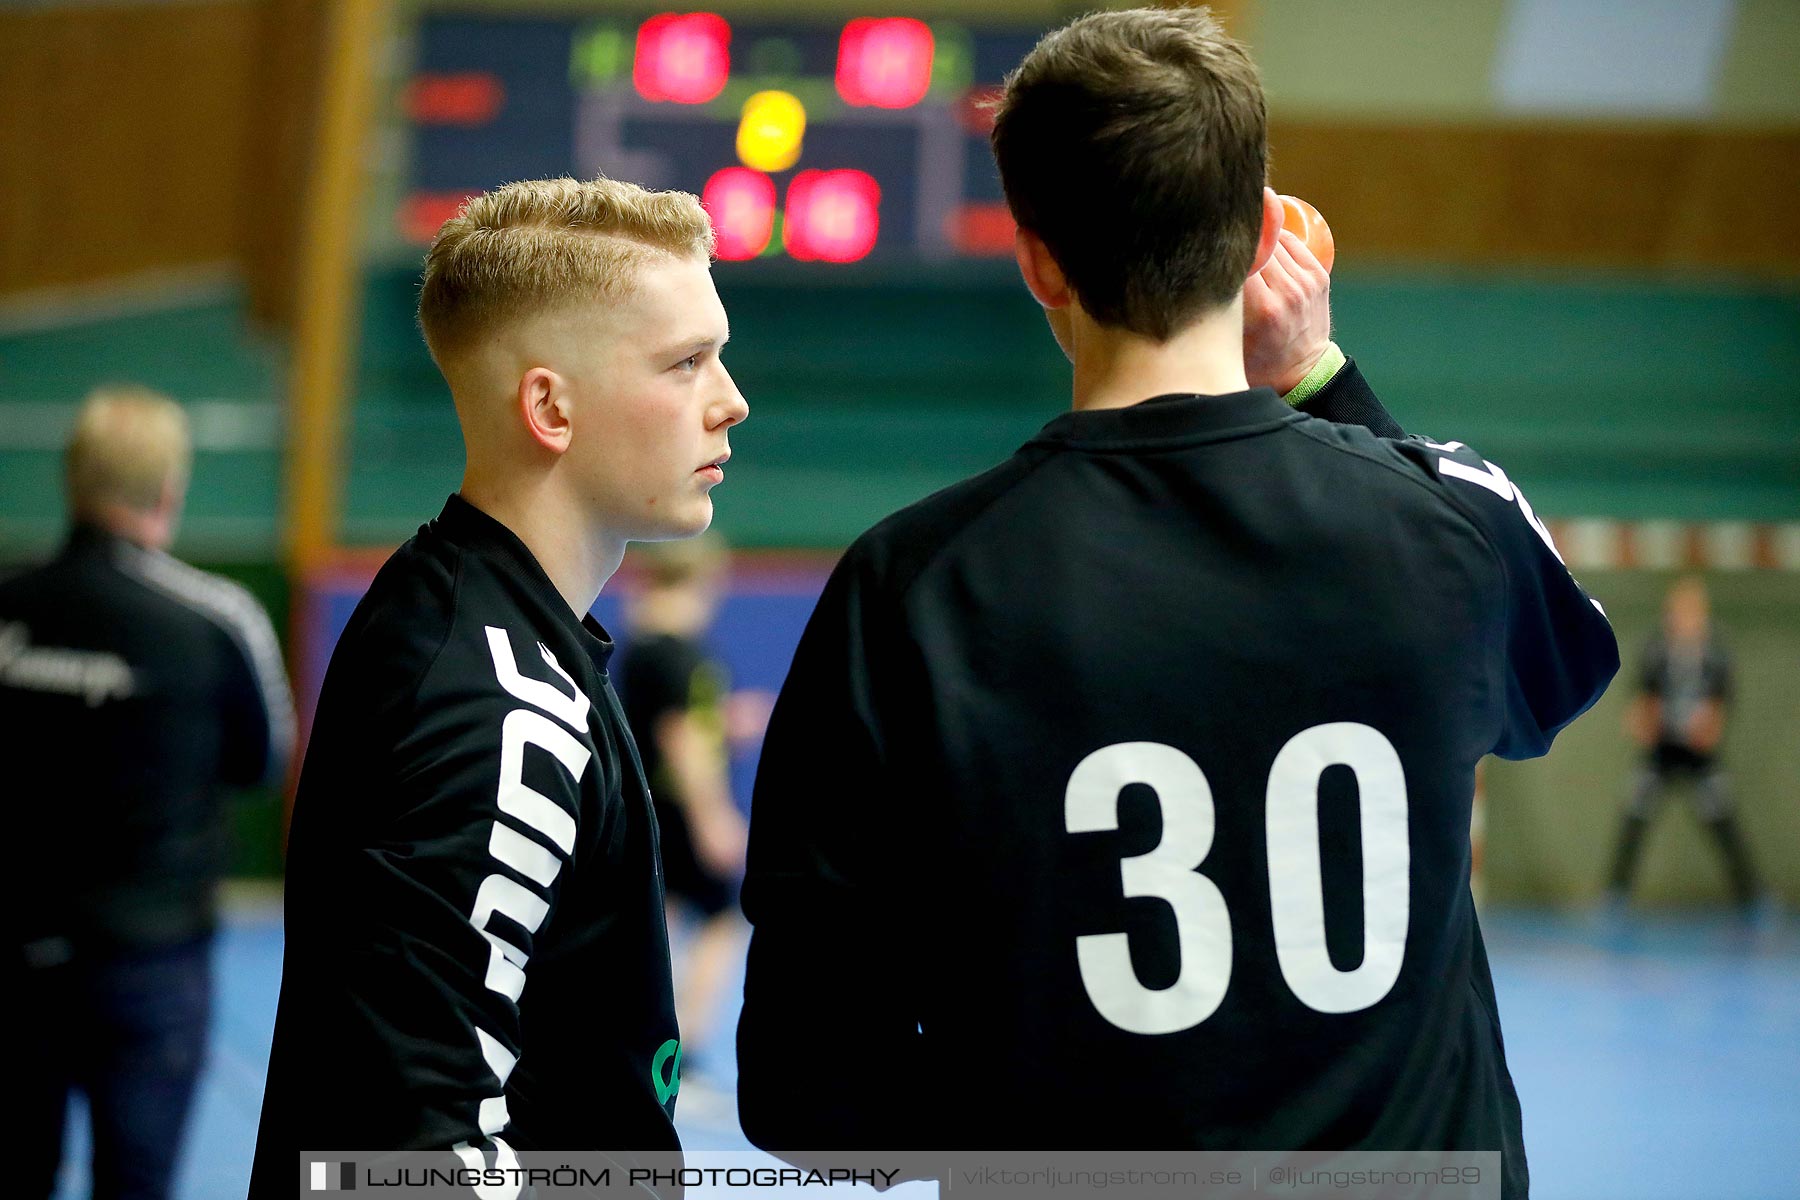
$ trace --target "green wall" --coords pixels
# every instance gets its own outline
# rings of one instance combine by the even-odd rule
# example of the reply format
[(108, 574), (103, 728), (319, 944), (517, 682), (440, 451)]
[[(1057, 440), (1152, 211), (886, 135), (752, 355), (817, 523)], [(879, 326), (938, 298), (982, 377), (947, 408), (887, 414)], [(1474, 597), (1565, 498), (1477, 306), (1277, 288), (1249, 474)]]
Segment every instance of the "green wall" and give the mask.
[[(1338, 336), (1405, 424), (1423, 433), (1467, 441), (1507, 468), (1548, 516), (1800, 520), (1800, 290), (1620, 279), (1348, 274), (1333, 284)], [(734, 325), (726, 361), (751, 403), (752, 418), (733, 434), (735, 461), (718, 499), (718, 525), (745, 546), (839, 546), (894, 508), (1001, 460), (1068, 402), (1068, 368), (1011, 269), (985, 267), (930, 279), (775, 270), (720, 265), (716, 274)], [(373, 282), (346, 525), (352, 540), (397, 541), (456, 484), (462, 454), (449, 404), (411, 325), (411, 278), (397, 275)]]
[[(1800, 520), (1800, 288), (1650, 279), (1346, 272), (1333, 284), (1337, 336), (1409, 429), (1468, 442), (1507, 468), (1548, 516), (1761, 520)], [(720, 528), (744, 546), (840, 546), (889, 511), (1002, 459), (1068, 402), (1068, 369), (1011, 269), (985, 263), (932, 275), (784, 269), (785, 264), (720, 265), (716, 271), (734, 326), (726, 359), (752, 405), (752, 419), (732, 435), (737, 458), (718, 499)], [(73, 405), (94, 382), (138, 378), (204, 407), (201, 446), (183, 551), (211, 559), (271, 559), (277, 551), (280, 356), (246, 329), (232, 300), (43, 332), (0, 332), (0, 560), (43, 549), (63, 522), (57, 451)], [(395, 270), (369, 279), (361, 365), (351, 415), (342, 537), (351, 544), (395, 545), (435, 510), (461, 476), (462, 448), (448, 399), (413, 327), (413, 275)]]

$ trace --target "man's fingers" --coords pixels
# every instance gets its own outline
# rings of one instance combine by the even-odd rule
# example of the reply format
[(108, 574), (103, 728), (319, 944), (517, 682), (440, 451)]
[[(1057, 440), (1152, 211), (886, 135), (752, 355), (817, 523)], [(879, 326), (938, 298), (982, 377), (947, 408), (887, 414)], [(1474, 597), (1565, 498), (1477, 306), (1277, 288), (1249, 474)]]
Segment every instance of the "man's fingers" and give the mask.
[(1329, 273), (1304, 240), (1284, 228), (1278, 238), (1275, 256), (1298, 275), (1310, 277), (1328, 277)]
[(1308, 272), (1294, 253), (1294, 249), (1305, 252), (1304, 244), (1298, 244), (1292, 248), (1284, 243), (1278, 243), (1271, 262), (1279, 263), (1283, 270), (1297, 285), (1304, 286)]
[[(1283, 262), (1281, 244), (1279, 240), (1269, 260), (1255, 277), (1263, 280), (1271, 286), (1281, 283), (1287, 275), (1291, 268)], [(1282, 237), (1290, 236), (1283, 231)], [(1290, 255), (1286, 262), (1293, 261)]]
[(1285, 303), (1292, 305), (1304, 304), (1317, 287), (1316, 281), (1309, 278), (1305, 271), (1284, 245), (1278, 244), (1267, 269), (1270, 286)]
[[(1330, 277), (1307, 248), (1296, 239), (1294, 248), (1306, 256), (1305, 260), (1295, 258), (1287, 245), (1278, 245), (1271, 263), (1280, 262), (1284, 281), (1291, 289), (1287, 297), (1288, 301), (1297, 306), (1307, 307), (1320, 306), (1328, 303)], [(1309, 268), (1305, 264), (1308, 260), (1313, 265)]]
[(1260, 278), (1280, 295), (1289, 300), (1304, 299), (1328, 285), (1329, 275), (1302, 240), (1284, 228), (1281, 232), (1271, 258), (1259, 274)]

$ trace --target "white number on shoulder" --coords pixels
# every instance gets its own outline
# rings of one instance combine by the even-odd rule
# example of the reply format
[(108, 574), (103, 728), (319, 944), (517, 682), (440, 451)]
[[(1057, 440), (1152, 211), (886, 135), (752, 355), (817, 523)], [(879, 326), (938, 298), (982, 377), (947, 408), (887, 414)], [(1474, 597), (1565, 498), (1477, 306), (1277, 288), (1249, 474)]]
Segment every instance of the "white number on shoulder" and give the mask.
[(1468, 449), (1465, 444), (1455, 441), (1442, 444), (1426, 441), (1427, 446), (1445, 454), (1438, 464), (1441, 475), (1467, 481), (1495, 494), (1505, 501), (1515, 503), (1526, 520), (1559, 562), (1563, 560), (1548, 529), (1537, 516), (1530, 502), (1500, 467), (1483, 459), (1480, 469), (1448, 456), (1458, 451)]

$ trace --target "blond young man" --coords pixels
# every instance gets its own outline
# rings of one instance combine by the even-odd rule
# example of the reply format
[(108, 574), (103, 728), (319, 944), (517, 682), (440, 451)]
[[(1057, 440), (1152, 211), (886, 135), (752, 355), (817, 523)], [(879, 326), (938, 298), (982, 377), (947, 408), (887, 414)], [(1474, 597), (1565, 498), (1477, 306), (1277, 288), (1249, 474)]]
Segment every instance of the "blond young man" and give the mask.
[(688, 537), (708, 527), (732, 428), (748, 410), (719, 358), (729, 328), (710, 276), (711, 229), (695, 198), (612, 181), (517, 183), (476, 198), (442, 228), (426, 259), (419, 318), (463, 428), (468, 463), (459, 493), (379, 573), (334, 650), (299, 786), (290, 845), (284, 975), (251, 1196), (292, 1196), (304, 1149), (456, 1149), (466, 1162), (509, 1163), (518, 1148), (672, 1150), (680, 1055), (650, 795), (605, 668), (613, 643), (588, 612), (630, 541)]
[(186, 415), (172, 399), (139, 387), (96, 390), (82, 406), (66, 451), (66, 485), (72, 521), (67, 543), (50, 563), (0, 583), (0, 730), (4, 730), (12, 829), (23, 851), (9, 873), (19, 893), (16, 999), (31, 1035), (16, 1042), (22, 1196), (48, 1196), (54, 1189), (69, 1091), (85, 1093), (93, 1133), (92, 1194), (102, 1200), (154, 1200), (168, 1194), (204, 1053), (209, 1020), (216, 887), (226, 866), (225, 790), (280, 778), (292, 740), (292, 709), (276, 637), (266, 615), (244, 588), (181, 563), (166, 553), (178, 526), (189, 477), (192, 444)]
[[(1324, 291), (1320, 264), (1288, 233), (1269, 191), (1265, 106), (1254, 64), (1203, 9), (1143, 10), (1093, 14), (1045, 37), (1008, 81), (992, 136), (1025, 282), (1073, 364), (1073, 405), (1001, 466), (899, 512), (858, 539), (835, 569), (797, 651), (760, 755), (743, 898), (753, 929), (739, 1037), (739, 1113), (750, 1140), (770, 1149), (1342, 1149), (1499, 1151), (1506, 1198), (1528, 1189), (1520, 1123), (1468, 880), (1472, 773), (1483, 754), (1530, 757), (1597, 698), (1619, 664), (1613, 636), (1506, 475), (1461, 445), (1405, 440), (1351, 365), (1302, 320), (1285, 338), (1246, 331)], [(797, 1046), (824, 1047), (853, 1071), (796, 1069)]]

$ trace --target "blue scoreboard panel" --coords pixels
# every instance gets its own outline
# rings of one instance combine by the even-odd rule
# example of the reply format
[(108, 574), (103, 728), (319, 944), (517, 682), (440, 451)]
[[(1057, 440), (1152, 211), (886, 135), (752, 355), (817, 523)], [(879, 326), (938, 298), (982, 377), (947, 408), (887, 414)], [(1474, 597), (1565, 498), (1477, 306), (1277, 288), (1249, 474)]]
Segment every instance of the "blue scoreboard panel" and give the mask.
[(633, 18), (503, 17), (428, 12), (417, 29), (415, 69), (401, 100), (410, 135), (411, 171), (398, 215), (401, 236), (424, 243), (467, 196), (519, 178), (602, 175), (699, 194), (714, 222), (721, 260), (788, 257), (823, 264), (871, 261), (933, 261), (1009, 254), (1013, 231), (987, 147), (991, 105), (1002, 79), (1040, 37), (1041, 28), (974, 28), (950, 21), (879, 15), (847, 19), (731, 20), (709, 12), (658, 12)]

